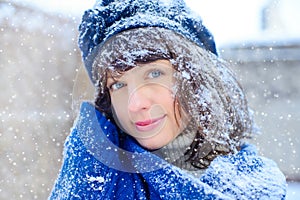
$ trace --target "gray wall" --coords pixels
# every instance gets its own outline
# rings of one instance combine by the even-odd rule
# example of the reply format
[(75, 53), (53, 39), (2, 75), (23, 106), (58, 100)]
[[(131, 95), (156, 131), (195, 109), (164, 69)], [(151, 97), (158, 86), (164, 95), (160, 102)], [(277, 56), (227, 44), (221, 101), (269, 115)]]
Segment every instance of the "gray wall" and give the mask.
[(73, 119), (71, 111), (73, 80), (81, 63), (79, 52), (76, 48), (77, 36), (77, 21), (65, 16), (51, 15), (32, 9), (0, 1), (0, 103), (0, 199), (46, 199), (57, 175), (61, 163), (62, 147), (66, 136), (69, 132)]
[(255, 142), (258, 146), (262, 155), (274, 159), (282, 170), (287, 176), (288, 179), (300, 181), (300, 158), (299, 154), (300, 150), (300, 77), (300, 40), (287, 41), (258, 41), (251, 43), (249, 42), (242, 45), (233, 45), (220, 48), (220, 53), (223, 58), (232, 62), (233, 68), (245, 90), (250, 105), (255, 112), (255, 118), (257, 123), (261, 130), (261, 134), (255, 138)]

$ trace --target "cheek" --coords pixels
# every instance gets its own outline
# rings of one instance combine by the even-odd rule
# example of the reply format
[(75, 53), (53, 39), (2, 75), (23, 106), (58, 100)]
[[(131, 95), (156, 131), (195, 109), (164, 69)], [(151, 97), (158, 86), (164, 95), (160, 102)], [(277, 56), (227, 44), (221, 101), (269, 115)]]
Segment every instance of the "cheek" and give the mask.
[(125, 99), (127, 98), (123, 96), (119, 96), (119, 95), (116, 97), (112, 95), (111, 98), (111, 103), (114, 110), (114, 118), (121, 122), (125, 120), (124, 119), (128, 118), (127, 113), (127, 105), (128, 99)]

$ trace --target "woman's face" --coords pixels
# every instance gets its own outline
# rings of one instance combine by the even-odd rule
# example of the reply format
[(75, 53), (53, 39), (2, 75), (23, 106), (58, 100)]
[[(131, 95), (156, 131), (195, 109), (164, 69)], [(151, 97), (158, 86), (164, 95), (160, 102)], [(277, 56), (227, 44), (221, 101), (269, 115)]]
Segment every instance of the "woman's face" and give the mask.
[(139, 65), (125, 72), (119, 77), (112, 77), (109, 73), (107, 79), (107, 86), (109, 89), (111, 98), (111, 102), (114, 110), (114, 117), (120, 127), (126, 132), (133, 137), (145, 148), (154, 150), (163, 147), (177, 137), (186, 125), (187, 117), (185, 113), (179, 106), (172, 91), (174, 86), (174, 69), (169, 60), (158, 60), (156, 61)]

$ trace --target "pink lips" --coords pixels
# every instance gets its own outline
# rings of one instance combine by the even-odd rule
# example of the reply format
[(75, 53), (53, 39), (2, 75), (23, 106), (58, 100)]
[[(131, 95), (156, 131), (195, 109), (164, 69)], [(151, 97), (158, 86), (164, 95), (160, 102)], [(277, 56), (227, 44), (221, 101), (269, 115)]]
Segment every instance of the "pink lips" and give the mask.
[(135, 123), (136, 129), (139, 131), (150, 131), (156, 128), (165, 117), (165, 115), (164, 115), (161, 117), (157, 118), (143, 121), (139, 121)]

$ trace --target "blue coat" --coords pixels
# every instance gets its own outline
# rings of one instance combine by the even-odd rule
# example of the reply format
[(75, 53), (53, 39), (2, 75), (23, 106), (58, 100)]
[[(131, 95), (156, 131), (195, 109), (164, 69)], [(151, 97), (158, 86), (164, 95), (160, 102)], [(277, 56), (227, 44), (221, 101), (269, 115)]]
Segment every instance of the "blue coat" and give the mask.
[[(241, 151), (234, 155), (220, 156), (215, 159), (199, 179), (194, 178), (182, 170), (166, 162), (140, 147), (132, 138), (121, 133), (116, 129), (115, 125), (108, 120), (89, 103), (82, 103), (80, 113), (75, 123), (71, 133), (68, 137), (65, 144), (63, 164), (49, 199), (162, 199), (273, 199), (285, 199), (287, 183), (284, 176), (275, 163), (271, 160), (257, 155), (257, 152), (254, 146), (249, 144), (243, 146)], [(125, 157), (129, 155), (143, 155), (144, 159), (121, 159), (122, 154), (119, 148), (124, 150)], [(153, 167), (153, 170), (147, 166)]]

